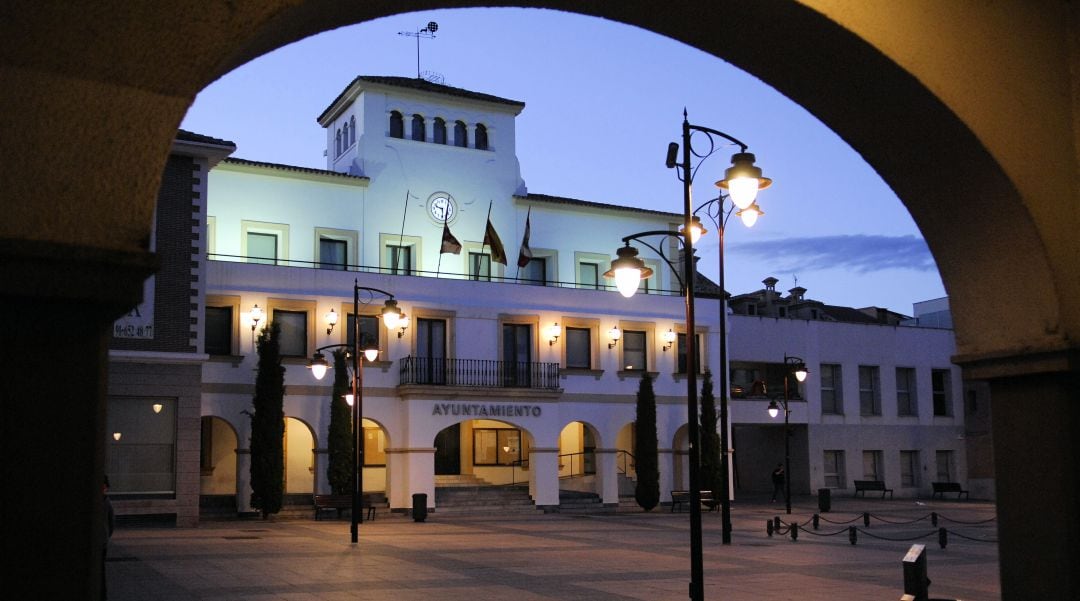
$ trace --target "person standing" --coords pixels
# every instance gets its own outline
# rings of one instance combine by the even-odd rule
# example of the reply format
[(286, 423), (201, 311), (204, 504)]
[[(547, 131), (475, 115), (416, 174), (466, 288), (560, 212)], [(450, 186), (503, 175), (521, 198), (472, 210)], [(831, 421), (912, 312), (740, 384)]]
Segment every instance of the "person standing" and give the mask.
[(107, 475), (105, 475), (103, 485), (103, 492), (104, 498), (103, 502), (104, 512), (104, 535), (101, 557), (101, 600), (105, 601), (107, 597), (106, 576), (106, 572), (105, 565), (109, 542), (115, 528), (115, 515), (114, 510), (108, 495), (109, 487), (109, 480)]
[(783, 464), (777, 464), (776, 468), (772, 471), (771, 478), (773, 486), (772, 501), (775, 502), (778, 494), (783, 496), (785, 478), (786, 476)]

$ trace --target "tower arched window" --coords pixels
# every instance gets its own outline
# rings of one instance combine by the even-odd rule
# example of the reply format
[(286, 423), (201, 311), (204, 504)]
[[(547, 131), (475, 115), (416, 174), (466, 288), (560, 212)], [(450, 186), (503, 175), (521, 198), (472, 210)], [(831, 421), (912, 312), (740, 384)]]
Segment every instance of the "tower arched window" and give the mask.
[(467, 130), (465, 123), (459, 120), (455, 122), (454, 133), (454, 145), (458, 147), (468, 147)]
[(419, 114), (414, 114), (412, 118), (412, 124), (411, 139), (415, 141), (425, 141), (425, 122), (423, 117)]
[(335, 154), (335, 158), (340, 156), (342, 149), (342, 144), (341, 140), (342, 136), (342, 132), (339, 128), (336, 133)]
[(389, 136), (395, 138), (404, 138), (404, 130), (403, 117), (401, 113), (397, 111), (392, 111), (390, 117), (390, 121)]
[(485, 125), (481, 124), (477, 124), (475, 130), (475, 149), (488, 150), (488, 133)]
[(342, 140), (342, 150), (349, 148), (350, 126), (348, 122), (347, 122), (343, 125)]
[(350, 133), (348, 142), (349, 146), (353, 145), (355, 143), (356, 131), (356, 126), (355, 115), (350, 118)]
[(436, 117), (433, 126), (433, 142), (437, 144), (446, 144), (447, 140), (446, 138), (447, 134), (446, 123), (444, 119)]

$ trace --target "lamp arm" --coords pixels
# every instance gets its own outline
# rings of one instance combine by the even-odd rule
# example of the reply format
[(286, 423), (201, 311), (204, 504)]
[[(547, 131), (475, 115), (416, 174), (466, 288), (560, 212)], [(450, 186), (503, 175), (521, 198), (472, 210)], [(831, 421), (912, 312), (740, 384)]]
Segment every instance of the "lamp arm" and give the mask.
[(625, 244), (635, 241), (650, 249), (662, 258), (669, 267), (677, 279), (681, 287), (685, 287), (685, 283), (679, 273), (679, 269), (672, 260), (667, 257), (661, 247), (656, 247), (641, 238), (645, 236), (661, 236), (664, 238), (674, 238), (680, 242), (684, 243), (683, 235), (666, 230), (652, 230), (638, 233), (624, 237), (622, 240)]
[(729, 195), (721, 194), (717, 197), (705, 202), (693, 211), (692, 215), (698, 215), (704, 208), (704, 213), (710, 220), (718, 230), (726, 230), (727, 223), (736, 208), (733, 203), (725, 212), (722, 207), (725, 200), (729, 199)]
[[(725, 139), (740, 147), (741, 152), (746, 152), (748, 148), (748, 145), (728, 134), (708, 127), (689, 124), (688, 126), (690, 130), (704, 133), (709, 137), (711, 146), (713, 144), (711, 136), (715, 135)], [(709, 153), (703, 156), (708, 156), (716, 150), (712, 147)], [(701, 156), (696, 153), (694, 154), (697, 156)]]
[(394, 295), (381, 289), (361, 286), (354, 284), (354, 292), (356, 292), (358, 297), (359, 291), (364, 291), (368, 293), (368, 301), (362, 304), (368, 304), (375, 299), (374, 293), (378, 293), (387, 297), (391, 300), (394, 300)]

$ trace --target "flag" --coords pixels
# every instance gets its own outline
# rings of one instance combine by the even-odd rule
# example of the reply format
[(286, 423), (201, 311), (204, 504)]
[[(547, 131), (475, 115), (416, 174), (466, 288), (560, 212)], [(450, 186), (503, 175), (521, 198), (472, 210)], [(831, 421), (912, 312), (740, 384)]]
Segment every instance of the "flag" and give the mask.
[(440, 253), (460, 254), (462, 246), (458, 239), (454, 237), (449, 229), (448, 225), (445, 222), (442, 237), (441, 249)]
[(501, 241), (491, 222), (489, 217), (487, 221), (485, 234), (483, 244), (491, 247), (491, 261), (507, 265), (506, 255)]
[(517, 264), (519, 268), (523, 268), (528, 264), (532, 257), (532, 253), (529, 247), (530, 227), (531, 208), (530, 206), (526, 222), (523, 239), (522, 241)]

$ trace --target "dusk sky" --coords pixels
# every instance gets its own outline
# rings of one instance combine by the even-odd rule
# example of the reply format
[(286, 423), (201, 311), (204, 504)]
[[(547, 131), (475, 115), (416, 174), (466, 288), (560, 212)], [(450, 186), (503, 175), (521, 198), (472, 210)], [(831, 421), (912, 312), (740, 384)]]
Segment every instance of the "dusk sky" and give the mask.
[[(857, 307), (879, 306), (910, 315), (913, 303), (946, 295), (933, 258), (904, 205), (857, 153), (816, 118), (760, 80), (715, 57), (651, 32), (596, 18), (539, 9), (463, 9), (399, 15), (316, 35), (252, 61), (205, 88), (180, 127), (237, 143), (235, 157), (325, 169), (325, 134), (315, 119), (356, 75), (417, 76), (416, 39), (398, 33), (418, 30), (433, 20), (440, 26), (434, 39), (420, 39), (420, 69), (440, 74), (447, 85), (526, 102), (517, 122), (517, 154), (529, 192), (673, 212), (682, 211), (682, 185), (664, 164), (667, 143), (679, 140), (684, 106), (692, 123), (723, 131), (745, 142), (773, 184), (757, 198), (765, 214), (751, 230), (733, 218), (727, 227), (726, 289), (734, 295), (760, 289), (764, 277), (775, 276), (783, 292), (797, 285), (807, 288), (807, 297), (827, 303)], [(695, 176), (694, 206), (717, 196), (713, 182), (721, 177), (737, 147), (731, 146), (706, 159)], [(711, 234), (698, 244), (700, 271), (714, 280), (718, 269), (717, 237)], [(707, 148), (707, 140), (695, 138), (695, 149)]]

